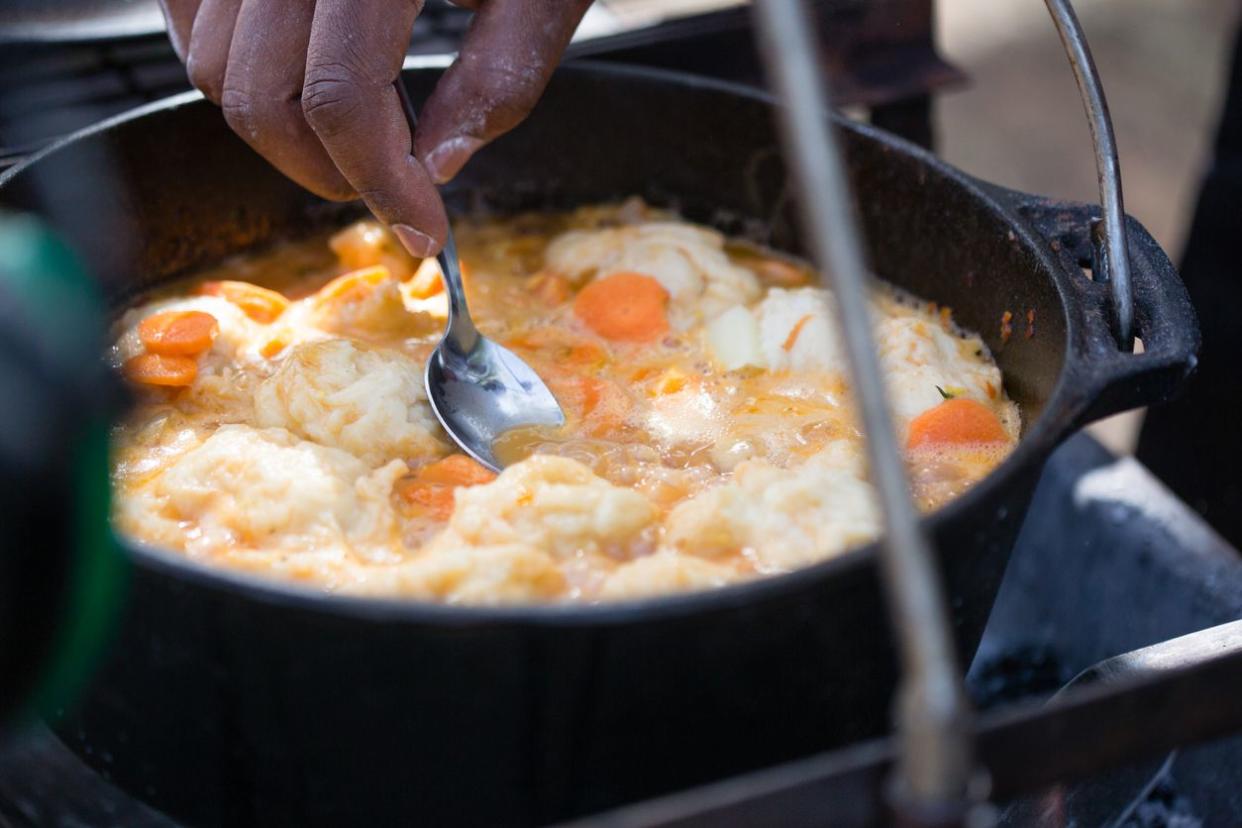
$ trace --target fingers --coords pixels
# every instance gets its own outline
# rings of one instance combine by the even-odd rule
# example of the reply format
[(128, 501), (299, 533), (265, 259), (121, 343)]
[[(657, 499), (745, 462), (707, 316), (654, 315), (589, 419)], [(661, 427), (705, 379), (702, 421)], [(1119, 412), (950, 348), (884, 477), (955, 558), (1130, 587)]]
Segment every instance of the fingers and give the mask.
[[(345, 200), (355, 197), (353, 188), (335, 165), (302, 114), (301, 97), (315, 4), (309, 0), (240, 0), (219, 99), (229, 127), (291, 179), (326, 199)], [(211, 67), (220, 58), (214, 50), (209, 59)], [(208, 36), (204, 35), (216, 47), (216, 32)], [(222, 17), (225, 9), (216, 10)]]
[(199, 4), (201, 0), (160, 0), (160, 6), (163, 13), (170, 40), (178, 58), (184, 62), (188, 52), (191, 30)]
[(412, 152), (412, 139), (393, 82), (398, 77), (413, 23), (421, 7), (421, 0), (319, 0), (316, 6), (308, 53), (302, 105), (306, 118), (338, 168), (379, 218), (390, 226), (414, 256), (429, 256), (440, 249), (447, 231), (447, 219), (436, 188)]
[(433, 181), (442, 183), (452, 178), (480, 147), (522, 122), (538, 100), (573, 33), (591, 0), (484, 0), (470, 25), (458, 58), (446, 72), (422, 110), (415, 147)]
[(242, 0), (202, 0), (194, 20), (189, 39), (188, 53), (185, 60), (187, 73), (192, 84), (210, 100), (218, 105), (221, 101), (229, 50)]

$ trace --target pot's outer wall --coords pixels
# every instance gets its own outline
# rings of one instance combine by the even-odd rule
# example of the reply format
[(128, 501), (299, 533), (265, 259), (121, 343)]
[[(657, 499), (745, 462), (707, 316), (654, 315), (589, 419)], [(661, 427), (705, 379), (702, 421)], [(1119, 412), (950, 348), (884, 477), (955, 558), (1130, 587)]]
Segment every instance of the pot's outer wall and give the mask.
[[(695, 597), (658, 602), (639, 612), (505, 613), (439, 613), (411, 608), (374, 610), (198, 574), (158, 554), (135, 549), (132, 597), (116, 648), (82, 704), (58, 728), (68, 743), (127, 789), (196, 824), (534, 824), (580, 815), (884, 732), (896, 671), (871, 551), (863, 550), (783, 578)], [(1044, 455), (1082, 413), (1081, 394), (1067, 392), (1067, 274), (969, 180), (889, 138), (851, 127), (847, 137), (850, 167), (877, 272), (952, 309), (963, 325), (980, 331), (996, 354), (1029, 428), (1023, 443), (1005, 467), (932, 520), (962, 658), (973, 654)], [(799, 247), (767, 103), (712, 84), (643, 71), (578, 67), (559, 71), (530, 121), (480, 154), (451, 189), (454, 205), (508, 208), (572, 204), (637, 194), (701, 220), (796, 251)], [(1, 181), (0, 201), (35, 205), (41, 190), (77, 182), (67, 215), (88, 210), (98, 221), (62, 223), (116, 300), (171, 275), (272, 238), (305, 232), (326, 209), (268, 168), (235, 138), (209, 104), (187, 101), (96, 133)], [(438, 72), (406, 72), (416, 101), (426, 95)], [(108, 189), (90, 176), (100, 158), (123, 190)], [(999, 323), (1006, 310), (1014, 314), (1013, 335), (1003, 342)]]

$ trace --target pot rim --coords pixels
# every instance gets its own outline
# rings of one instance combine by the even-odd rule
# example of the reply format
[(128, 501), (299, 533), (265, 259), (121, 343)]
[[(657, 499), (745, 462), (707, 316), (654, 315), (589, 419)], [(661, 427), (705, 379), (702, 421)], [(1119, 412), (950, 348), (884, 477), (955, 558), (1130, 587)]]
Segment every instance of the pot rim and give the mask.
[[(613, 626), (729, 610), (758, 601), (780, 601), (802, 594), (819, 582), (873, 565), (880, 539), (795, 570), (704, 590), (592, 604), (466, 605), (437, 603), (408, 599), (337, 594), (268, 577), (209, 566), (166, 549), (116, 535), (134, 565), (211, 590), (270, 605), (371, 622), (432, 624), (449, 627), (513, 626)], [(1041, 236), (1006, 203), (998, 189), (944, 162), (925, 149), (875, 127), (849, 120), (835, 111), (829, 114), (838, 127), (912, 156), (933, 173), (949, 179), (1007, 224), (1018, 241), (1052, 280), (1065, 316), (1065, 357), (1056, 382), (1039, 416), (1026, 429), (1017, 446), (995, 469), (952, 502), (920, 519), (925, 531), (934, 536), (939, 527), (978, 508), (988, 489), (1003, 486), (1033, 466), (1042, 466), (1048, 452), (1069, 433), (1089, 402), (1070, 388), (1078, 364), (1073, 357), (1077, 331), (1084, 323), (1074, 316), (1065, 285), (1070, 275), (1048, 252)], [(673, 70), (624, 65), (598, 60), (572, 60), (556, 71), (632, 78), (741, 97), (771, 108), (779, 103), (762, 89)], [(188, 91), (140, 106), (64, 136), (0, 175), (0, 191), (9, 181), (67, 146), (153, 114), (206, 103), (200, 92)], [(451, 55), (406, 58), (402, 72), (441, 70), (451, 62)], [(953, 554), (951, 550), (937, 550), (940, 555)]]

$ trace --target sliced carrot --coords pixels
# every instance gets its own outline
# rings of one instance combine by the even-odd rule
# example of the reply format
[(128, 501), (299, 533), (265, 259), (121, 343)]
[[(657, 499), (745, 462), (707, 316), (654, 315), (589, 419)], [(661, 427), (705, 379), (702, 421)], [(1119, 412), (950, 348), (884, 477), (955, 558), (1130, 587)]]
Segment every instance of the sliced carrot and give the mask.
[(542, 325), (524, 330), (507, 339), (505, 343), (508, 347), (534, 352), (545, 352), (541, 355), (556, 358), (558, 361), (565, 357), (577, 346), (587, 346), (595, 348), (602, 354), (603, 350), (589, 338), (561, 327)]
[(607, 352), (596, 344), (587, 342), (570, 346), (565, 358), (567, 362), (575, 365), (589, 367), (598, 367), (607, 361)]
[(544, 377), (557, 400), (561, 405), (580, 418), (584, 418), (591, 414), (599, 404), (608, 387), (604, 382), (593, 377), (571, 374), (555, 375), (546, 371)]
[(395, 244), (384, 227), (373, 221), (361, 220), (334, 234), (329, 240), (328, 245), (344, 266), (355, 269), (379, 264), (387, 252), (400, 245)]
[(813, 314), (807, 314), (800, 318), (793, 327), (781, 347), (784, 351), (789, 352), (793, 349), (800, 334), (807, 323), (813, 318)]
[(410, 294), (416, 299), (427, 299), (444, 291), (443, 283), (437, 262), (433, 257), (423, 260), (410, 281), (408, 289)]
[(289, 344), (284, 336), (278, 336), (265, 343), (259, 350), (260, 355), (269, 359), (280, 353)]
[(630, 379), (635, 382), (641, 382), (657, 375), (660, 371), (659, 367), (652, 365), (647, 365), (637, 369), (630, 374)]
[(745, 262), (759, 277), (769, 284), (782, 287), (793, 287), (809, 284), (812, 280), (812, 274), (805, 268), (778, 258), (759, 258), (751, 262)]
[(416, 479), (427, 483), (457, 486), (472, 486), (491, 482), (496, 479), (496, 474), (465, 454), (454, 454), (420, 468), (416, 473)]
[(328, 245), (336, 255), (341, 265), (350, 270), (355, 270), (380, 265), (387, 267), (393, 276), (402, 282), (411, 277), (419, 266), (420, 259), (410, 255), (389, 229), (372, 220), (361, 220), (335, 234), (329, 240)]
[(422, 483), (416, 480), (408, 480), (398, 487), (398, 492), (402, 498), (437, 520), (447, 520), (452, 514), (455, 504), (454, 487)]
[(138, 326), (138, 336), (149, 353), (170, 356), (194, 356), (210, 349), (219, 331), (219, 324), (215, 317), (202, 311), (179, 311), (173, 310), (154, 314), (143, 319)]
[(134, 382), (154, 386), (179, 387), (191, 385), (197, 375), (197, 362), (188, 356), (166, 355), (147, 353), (132, 358), (123, 364), (122, 371), (125, 377)]
[(689, 379), (686, 374), (675, 367), (670, 367), (663, 372), (648, 392), (650, 396), (658, 396), (676, 393), (682, 390), (687, 386)]
[(246, 282), (225, 280), (205, 282), (199, 287), (199, 292), (204, 295), (220, 296), (238, 307), (251, 319), (264, 324), (272, 322), (284, 312), (289, 305), (289, 300), (278, 292)]
[(623, 272), (612, 274), (589, 284), (576, 296), (573, 307), (575, 314), (590, 328), (601, 336), (609, 339), (634, 342), (650, 341), (668, 331), (666, 311), (669, 295), (661, 284), (653, 277), (638, 273)]
[(386, 266), (378, 265), (348, 272), (331, 280), (317, 291), (313, 298), (313, 302), (318, 308), (330, 304), (355, 302), (364, 299), (377, 286), (390, 279), (392, 275)]
[(407, 502), (420, 508), (436, 519), (445, 520), (451, 516), (455, 503), (454, 490), (459, 487), (479, 485), (490, 482), (496, 478), (495, 474), (464, 454), (456, 454), (431, 463), (419, 469), (412, 478), (405, 480), (399, 488), (399, 493)]
[(983, 404), (967, 398), (951, 398), (915, 417), (910, 424), (907, 446), (911, 449), (930, 444), (954, 444), (999, 442), (1008, 440), (1008, 436), (997, 416)]

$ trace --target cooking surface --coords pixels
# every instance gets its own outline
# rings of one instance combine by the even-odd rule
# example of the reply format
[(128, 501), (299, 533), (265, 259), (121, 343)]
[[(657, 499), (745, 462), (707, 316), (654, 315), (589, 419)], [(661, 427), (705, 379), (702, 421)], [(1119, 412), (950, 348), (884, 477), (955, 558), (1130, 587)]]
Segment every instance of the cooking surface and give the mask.
[[(1135, 462), (1113, 458), (1087, 436), (1069, 441), (1049, 462), (968, 679), (974, 697), (985, 709), (1025, 698), (1046, 696), (1077, 672), (1106, 657), (1242, 616), (1242, 567), (1237, 554)], [(79, 825), (92, 827), (122, 824), (134, 828), (169, 828), (176, 824), (117, 791), (41, 729), (0, 749), (0, 823), (15, 826)], [(1242, 808), (1242, 738), (1235, 738), (1179, 752), (1167, 776), (1144, 806), (1149, 822), (1131, 821), (1124, 825), (1229, 825)], [(1190, 820), (1179, 824), (1159, 820), (1160, 814)]]

